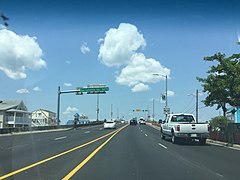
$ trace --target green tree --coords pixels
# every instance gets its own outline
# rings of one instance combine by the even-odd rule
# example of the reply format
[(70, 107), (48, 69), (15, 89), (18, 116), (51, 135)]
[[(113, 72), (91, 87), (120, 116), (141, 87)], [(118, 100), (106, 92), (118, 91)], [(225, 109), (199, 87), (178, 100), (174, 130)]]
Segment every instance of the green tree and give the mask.
[(210, 123), (211, 127), (215, 128), (218, 127), (226, 126), (228, 122), (228, 119), (226, 117), (222, 116), (218, 116), (213, 118), (210, 120)]
[(221, 53), (220, 53), (215, 54), (215, 55), (207, 57), (204, 58), (205, 61), (217, 61), (217, 64), (215, 65), (210, 66), (210, 70), (206, 72), (209, 74), (206, 78), (203, 78), (197, 77), (197, 80), (202, 83), (203, 88), (205, 89), (202, 91), (207, 93), (207, 98), (203, 101), (206, 106), (212, 106), (217, 105), (217, 110), (221, 108), (223, 111), (224, 116), (226, 116), (226, 110), (227, 112), (226, 104), (230, 104), (232, 106), (236, 107), (240, 107), (240, 54), (234, 54), (230, 57), (226, 57), (226, 55)]

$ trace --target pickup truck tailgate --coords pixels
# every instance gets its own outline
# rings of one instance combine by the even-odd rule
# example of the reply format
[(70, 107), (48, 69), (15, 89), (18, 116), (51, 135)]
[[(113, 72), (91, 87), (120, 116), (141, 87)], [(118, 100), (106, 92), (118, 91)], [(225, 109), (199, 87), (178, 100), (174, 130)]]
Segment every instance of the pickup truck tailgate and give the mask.
[(180, 126), (180, 133), (197, 133), (195, 134), (202, 133), (208, 133), (208, 124), (204, 123), (200, 124), (202, 123), (183, 123), (179, 124)]

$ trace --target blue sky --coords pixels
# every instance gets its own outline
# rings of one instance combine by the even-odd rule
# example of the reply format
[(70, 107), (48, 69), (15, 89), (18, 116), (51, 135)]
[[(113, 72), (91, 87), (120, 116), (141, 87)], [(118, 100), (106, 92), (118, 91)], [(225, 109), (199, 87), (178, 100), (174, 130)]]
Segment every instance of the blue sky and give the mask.
[[(231, 0), (227, 1), (175, 1), (147, 1), (142, 0), (134, 1), (107, 0), (99, 1), (70, 1), (64, 0), (54, 1), (0, 0), (0, 11), (10, 18), (7, 29), (2, 26), (0, 36), (1, 40), (0, 45), (0, 91), (1, 99), (22, 99), (30, 111), (41, 108), (56, 112), (57, 106), (57, 87), (61, 85), (61, 90), (72, 90), (79, 86), (86, 86), (90, 84), (106, 84), (110, 90), (104, 95), (100, 95), (100, 119), (110, 118), (111, 103), (113, 106), (113, 116), (117, 118), (117, 108), (120, 117), (124, 116), (126, 120), (135, 116), (144, 116), (144, 113), (133, 113), (132, 110), (137, 108), (144, 109), (149, 109), (151, 114), (153, 110), (152, 98), (155, 98), (155, 118), (164, 118), (163, 111), (164, 104), (159, 102), (159, 95), (165, 91), (165, 81), (163, 77), (152, 76), (152, 73), (158, 73), (169, 76), (168, 85), (171, 95), (168, 99), (171, 112), (183, 112), (194, 113), (195, 97), (187, 95), (195, 93), (196, 89), (203, 90), (196, 77), (206, 77), (206, 72), (211, 64), (203, 61), (203, 57), (219, 52), (229, 55), (240, 52), (237, 43), (240, 24), (240, 2)], [(61, 119), (64, 124), (75, 112), (87, 114), (91, 119), (96, 118), (96, 95), (89, 95), (77, 96), (73, 94), (63, 94), (61, 98)], [(199, 120), (206, 121), (220, 113), (213, 108), (206, 108), (203, 103), (199, 103)], [(200, 95), (198, 101), (204, 100), (204, 95)]]

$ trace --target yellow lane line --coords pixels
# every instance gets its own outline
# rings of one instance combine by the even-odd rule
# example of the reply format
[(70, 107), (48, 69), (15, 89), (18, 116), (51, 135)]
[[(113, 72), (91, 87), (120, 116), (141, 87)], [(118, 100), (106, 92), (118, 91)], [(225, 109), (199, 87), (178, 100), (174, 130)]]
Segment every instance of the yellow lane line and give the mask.
[(96, 153), (103, 147), (118, 133), (128, 125), (126, 125), (120, 128), (109, 138), (102, 144), (96, 149), (84, 160), (77, 166), (68, 174), (64, 177), (63, 178), (62, 180), (68, 180), (82, 168)]
[(9, 177), (24, 171), (39, 165), (54, 159), (64, 155), (81, 148), (93, 143), (102, 139), (118, 131), (119, 129), (116, 130), (111, 132), (98, 138), (86, 143), (71, 149), (61, 153), (48, 158), (35, 163), (22, 168), (7, 174), (2, 176), (0, 176), (0, 180), (2, 180)]

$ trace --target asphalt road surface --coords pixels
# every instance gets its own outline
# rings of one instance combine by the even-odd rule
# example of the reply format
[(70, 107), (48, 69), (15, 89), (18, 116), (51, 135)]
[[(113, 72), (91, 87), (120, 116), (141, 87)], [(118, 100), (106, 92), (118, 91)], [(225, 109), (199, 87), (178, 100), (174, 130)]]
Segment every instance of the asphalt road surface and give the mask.
[(161, 140), (159, 136), (159, 131), (147, 125), (136, 125), (119, 124), (116, 130), (103, 129), (102, 125), (82, 128), (76, 130), (72, 130), (53, 132), (3, 136), (0, 137), (0, 179), (35, 179), (71, 179), (94, 180), (157, 180), (161, 179), (166, 180), (178, 179), (186, 180), (205, 179), (203, 180), (228, 179), (236, 180), (240, 179), (239, 169), (240, 165), (240, 150), (208, 144), (203, 146), (196, 142), (190, 143), (173, 144), (167, 140)]

